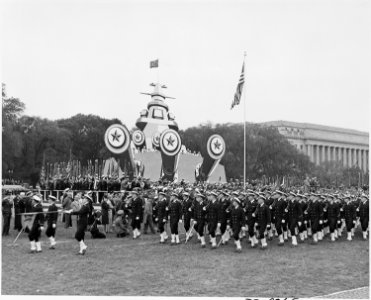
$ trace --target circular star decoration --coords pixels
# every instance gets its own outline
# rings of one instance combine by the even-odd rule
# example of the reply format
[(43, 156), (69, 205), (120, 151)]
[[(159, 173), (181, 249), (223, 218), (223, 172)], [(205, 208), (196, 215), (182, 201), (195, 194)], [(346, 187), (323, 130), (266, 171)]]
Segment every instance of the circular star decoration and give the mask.
[(108, 140), (111, 145), (116, 148), (119, 147), (124, 143), (125, 139), (124, 133), (120, 128), (114, 127), (108, 133)]
[(164, 139), (165, 146), (169, 151), (173, 151), (177, 146), (177, 144), (178, 146), (177, 139), (173, 133), (170, 132), (165, 134)]
[(216, 137), (212, 140), (211, 144), (211, 148), (213, 152), (214, 153), (218, 155), (218, 154), (222, 153), (223, 149), (223, 145), (221, 141), (218, 137)]

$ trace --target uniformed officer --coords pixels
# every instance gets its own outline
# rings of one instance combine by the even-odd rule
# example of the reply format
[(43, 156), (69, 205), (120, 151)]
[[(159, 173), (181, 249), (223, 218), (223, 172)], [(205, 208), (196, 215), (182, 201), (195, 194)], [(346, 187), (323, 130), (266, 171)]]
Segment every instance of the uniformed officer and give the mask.
[(230, 214), (230, 222), (233, 233), (233, 237), (235, 242), (237, 252), (241, 252), (242, 251), (241, 242), (239, 236), (241, 230), (245, 225), (245, 215), (243, 210), (241, 206), (241, 202), (239, 198), (235, 197), (234, 197), (232, 201), (232, 206)]
[(228, 222), (229, 216), (228, 208), (230, 205), (230, 203), (228, 199), (229, 195), (226, 191), (222, 191), (219, 196), (218, 217), (217, 215), (218, 223), (217, 225), (220, 230), (221, 236), (221, 244), (225, 245), (228, 241), (230, 236), (229, 237), (229, 232), (227, 229)]
[(322, 216), (322, 207), (320, 203), (318, 202), (319, 196), (318, 194), (312, 194), (310, 197), (310, 202), (308, 206), (308, 213), (310, 218), (312, 235), (314, 244), (318, 243), (318, 232), (320, 219)]
[(49, 239), (50, 243), (50, 245), (49, 249), (55, 249), (56, 242), (55, 239), (56, 227), (58, 216), (58, 209), (55, 203), (56, 199), (57, 198), (49, 194), (48, 199), (49, 205), (47, 217), (47, 224), (46, 235)]
[(287, 235), (287, 225), (284, 217), (285, 215), (285, 211), (287, 204), (284, 200), (284, 196), (285, 198), (286, 194), (280, 191), (277, 191), (278, 198), (276, 199), (272, 205), (272, 211), (274, 212), (275, 218), (275, 227), (278, 235), (279, 241), (278, 245), (283, 247), (284, 243), (283, 232), (286, 232)]
[(245, 211), (247, 222), (248, 231), (249, 239), (251, 243), (251, 247), (253, 248), (254, 247), (258, 244), (258, 240), (256, 239), (255, 232), (254, 230), (256, 221), (256, 217), (254, 213), (256, 210), (258, 203), (256, 199), (254, 198), (258, 195), (251, 190), (247, 190), (247, 203), (245, 207)]
[(196, 200), (194, 208), (194, 219), (195, 229), (198, 234), (199, 238), (201, 242), (201, 246), (202, 248), (206, 247), (205, 239), (204, 234), (205, 219), (206, 213), (206, 205), (204, 202), (205, 196), (199, 192), (196, 195)]
[(363, 234), (363, 239), (366, 240), (367, 240), (367, 232), (369, 221), (369, 200), (367, 196), (368, 195), (363, 194), (361, 197), (361, 202), (359, 208), (360, 221)]
[(164, 243), (167, 239), (167, 235), (165, 229), (165, 224), (167, 220), (168, 216), (168, 209), (166, 199), (166, 195), (165, 193), (161, 191), (158, 195), (158, 201), (155, 207), (154, 206), (154, 210), (156, 213), (156, 219), (158, 223), (158, 229), (160, 233), (160, 243)]
[(290, 192), (290, 194), (288, 198), (289, 202), (286, 211), (287, 209), (288, 220), (288, 224), (291, 235), (292, 241), (292, 245), (297, 247), (296, 227), (302, 225), (302, 214), (301, 207), (298, 201), (301, 197), (292, 192)]
[(137, 238), (141, 235), (140, 231), (141, 227), (141, 223), (143, 219), (143, 201), (138, 192), (140, 188), (134, 188), (131, 192), (133, 196), (132, 205), (132, 221), (133, 239)]
[(41, 246), (41, 242), (39, 240), (41, 233), (44, 229), (44, 217), (43, 210), (41, 202), (41, 198), (37, 195), (32, 196), (32, 206), (31, 213), (35, 213), (33, 223), (28, 236), (30, 241), (31, 247), (31, 253), (40, 252), (42, 252)]
[(258, 224), (259, 232), (259, 238), (261, 242), (261, 249), (264, 249), (263, 250), (267, 248), (267, 244), (265, 236), (265, 231), (267, 228), (270, 229), (270, 225), (271, 221), (270, 212), (269, 208), (265, 205), (265, 197), (261, 194), (259, 194), (258, 203), (258, 205), (255, 212), (252, 216), (256, 216), (256, 220)]
[(171, 201), (169, 207), (170, 222), (171, 238), (171, 245), (178, 244), (180, 244), (179, 236), (178, 231), (178, 223), (182, 221), (181, 216), (182, 218), (182, 207), (181, 203), (179, 199), (179, 195), (175, 192), (171, 194)]
[(76, 233), (75, 234), (75, 239), (79, 242), (80, 248), (79, 252), (78, 253), (79, 255), (83, 255), (85, 254), (87, 249), (87, 245), (84, 243), (85, 231), (87, 227), (88, 223), (88, 217), (90, 213), (89, 202), (90, 201), (92, 201), (91, 197), (85, 194), (81, 201), (81, 206), (79, 210), (80, 211), (74, 211), (71, 209), (65, 212), (72, 214), (73, 215), (77, 215), (79, 216), (79, 220)]
[(356, 209), (353, 204), (350, 200), (350, 195), (346, 195), (344, 199), (345, 201), (345, 203), (343, 207), (342, 208), (344, 213), (344, 217), (347, 231), (347, 240), (349, 241), (353, 240), (352, 239), (351, 231), (356, 221)]
[(183, 209), (184, 226), (186, 233), (187, 236), (192, 237), (194, 233), (190, 232), (189, 231), (191, 226), (192, 212), (193, 199), (190, 196), (188, 192), (184, 192), (183, 195), (183, 200), (182, 211)]
[(5, 191), (5, 197), (3, 197), (2, 202), (2, 210), (3, 222), (3, 226), (2, 235), (5, 236), (9, 235), (10, 225), (11, 218), (12, 214), (12, 205), (13, 205), (11, 193), (10, 191)]
[(329, 230), (330, 234), (331, 241), (335, 243), (335, 235), (337, 224), (338, 219), (340, 216), (340, 209), (337, 203), (335, 203), (335, 200), (333, 195), (329, 194), (328, 196), (327, 194), (327, 199), (328, 203), (326, 208), (327, 212)]
[(211, 239), (212, 249), (214, 249), (217, 247), (216, 242), (216, 230), (218, 222), (218, 215), (219, 205), (217, 202), (217, 198), (218, 194), (214, 191), (211, 191), (208, 197), (210, 202), (206, 210), (207, 215), (208, 229)]

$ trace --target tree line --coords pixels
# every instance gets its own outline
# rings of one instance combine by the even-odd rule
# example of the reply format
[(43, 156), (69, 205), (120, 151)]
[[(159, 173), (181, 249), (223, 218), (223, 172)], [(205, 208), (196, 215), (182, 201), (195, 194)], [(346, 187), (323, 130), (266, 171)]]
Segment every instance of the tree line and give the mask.
[[(46, 162), (52, 163), (61, 161), (78, 160), (86, 163), (90, 160), (110, 158), (110, 154), (106, 148), (103, 139), (105, 131), (110, 125), (118, 123), (122, 124), (119, 119), (106, 119), (98, 116), (78, 114), (72, 117), (54, 121), (43, 118), (24, 115), (25, 105), (19, 98), (7, 97), (6, 86), (2, 83), (2, 170), (3, 178), (13, 177), (35, 185), (39, 178), (42, 165)], [(357, 185), (368, 182), (368, 174), (361, 174), (361, 170), (357, 168), (346, 169), (336, 162), (331, 162), (316, 166), (310, 162), (309, 157), (301, 153), (280, 134), (276, 128), (246, 123), (246, 175), (249, 180), (267, 178), (291, 178), (295, 181), (302, 181), (307, 177), (316, 177), (321, 185)], [(223, 137), (226, 143), (226, 151), (221, 163), (225, 167), (227, 179), (243, 179), (243, 123), (212, 124), (208, 123), (181, 130), (179, 133), (186, 148), (193, 152), (199, 152), (204, 155), (206, 141), (211, 134), (218, 133)]]

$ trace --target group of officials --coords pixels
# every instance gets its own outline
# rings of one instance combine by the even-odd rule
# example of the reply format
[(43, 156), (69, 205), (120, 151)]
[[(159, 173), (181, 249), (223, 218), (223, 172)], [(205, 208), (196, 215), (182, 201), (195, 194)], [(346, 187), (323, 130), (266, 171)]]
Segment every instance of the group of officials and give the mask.
[[(356, 228), (360, 225), (364, 239), (367, 240), (369, 220), (369, 197), (366, 193), (351, 194), (347, 192), (323, 193), (303, 193), (299, 191), (289, 191), (283, 188), (269, 188), (251, 189), (214, 187), (210, 189), (202, 186), (189, 186), (173, 187), (169, 185), (143, 190), (137, 187), (129, 191), (121, 191), (119, 200), (114, 203), (115, 217), (131, 223), (133, 239), (140, 238), (142, 227), (146, 231), (150, 226), (152, 233), (156, 224), (162, 245), (168, 240), (168, 225), (171, 233), (170, 245), (180, 244), (179, 229), (181, 223), (186, 232), (185, 243), (196, 235), (201, 247), (206, 248), (206, 235), (208, 235), (212, 250), (227, 243), (232, 236), (238, 253), (242, 250), (241, 239), (247, 236), (252, 248), (261, 244), (260, 249), (266, 249), (268, 245), (267, 241), (277, 237), (279, 247), (291, 240), (291, 244), (296, 247), (298, 243), (310, 239), (315, 245), (327, 235), (333, 243), (344, 234), (347, 240), (351, 241)], [(48, 199), (49, 205), (46, 212), (43, 211), (42, 196), (29, 192), (21, 197), (23, 201), (23, 211), (32, 219), (28, 233), (32, 253), (42, 251), (39, 239), (44, 229), (45, 219), (47, 224), (45, 233), (50, 241), (50, 248), (55, 250), (56, 244), (55, 236), (59, 211), (63, 213), (67, 223), (70, 215), (78, 215), (78, 222), (75, 237), (80, 247), (79, 254), (84, 255), (87, 249), (85, 242), (85, 232), (96, 220), (98, 210), (93, 205), (91, 192), (75, 196), (76, 206), (60, 209), (56, 204), (57, 199), (50, 195)], [(8, 194), (3, 199), (3, 213), (12, 201)], [(3, 234), (9, 231), (9, 219), (4, 218)], [(73, 196), (67, 188), (61, 200)]]

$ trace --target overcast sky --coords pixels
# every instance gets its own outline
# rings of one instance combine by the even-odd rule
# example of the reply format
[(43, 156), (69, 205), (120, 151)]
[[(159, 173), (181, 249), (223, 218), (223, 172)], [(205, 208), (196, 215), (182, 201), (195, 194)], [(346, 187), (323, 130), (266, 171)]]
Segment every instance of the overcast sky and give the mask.
[[(147, 1), (55, 1), (21, 1), (3, 1), (1, 42), (2, 46), (2, 82), (6, 83), (8, 95), (20, 98), (26, 105), (26, 114), (52, 119), (67, 118), (79, 113), (94, 114), (107, 118), (118, 118), (130, 128), (134, 125), (140, 111), (146, 107), (149, 97), (139, 93), (152, 91), (149, 83), (159, 81), (169, 86), (165, 93), (176, 98), (167, 100), (181, 129), (208, 121), (219, 123), (243, 121), (243, 105), (230, 109), (243, 61), (243, 52), (247, 51), (245, 74), (246, 120), (252, 122), (282, 120), (320, 124), (369, 131), (370, 89), (370, 42), (369, 1), (322, 0), (318, 1)], [(159, 58), (159, 69), (149, 69), (149, 61)]]

